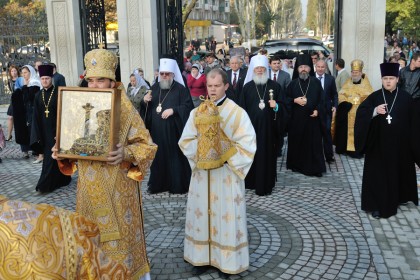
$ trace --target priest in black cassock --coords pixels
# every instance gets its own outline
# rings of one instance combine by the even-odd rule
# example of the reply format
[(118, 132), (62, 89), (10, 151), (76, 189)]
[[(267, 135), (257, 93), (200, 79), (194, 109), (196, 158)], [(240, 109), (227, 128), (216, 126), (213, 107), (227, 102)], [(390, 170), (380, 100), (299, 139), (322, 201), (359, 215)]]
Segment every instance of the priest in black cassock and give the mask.
[(151, 171), (148, 186), (148, 193), (156, 193), (168, 191), (179, 194), (188, 192), (191, 174), (191, 170), (187, 159), (179, 148), (178, 143), (190, 112), (194, 107), (191, 97), (188, 90), (185, 86), (180, 70), (175, 60), (167, 58), (161, 58), (160, 62), (158, 82), (152, 86), (152, 91), (145, 95), (144, 99), (141, 103), (142, 111), (146, 113), (145, 121), (146, 125), (150, 132), (153, 140), (158, 146), (157, 152), (151, 167)]
[(399, 72), (399, 65), (392, 63), (384, 63), (380, 65), (382, 78), (382, 88), (368, 96), (359, 106), (356, 114), (355, 131), (355, 143), (356, 151), (365, 155), (365, 159), (362, 186), (361, 201), (361, 209), (371, 213), (374, 218), (387, 218), (396, 214), (399, 205), (411, 201), (418, 206), (418, 195), (415, 166), (413, 153), (417, 147), (414, 144), (413, 137), (415, 118), (415, 109), (413, 101), (410, 95), (397, 87)]
[(288, 141), (287, 168), (295, 172), (299, 172), (305, 175), (321, 177), (326, 170), (323, 151), (322, 134), (322, 121), (325, 120), (324, 115), (323, 89), (319, 79), (315, 78), (313, 64), (310, 56), (306, 54), (297, 56), (294, 70), (293, 79), (287, 89), (287, 96), (291, 109), (291, 116), (288, 127)]
[(244, 86), (239, 100), (239, 104), (248, 114), (256, 133), (257, 141), (257, 148), (252, 166), (246, 177), (245, 182), (246, 188), (256, 190), (256, 194), (262, 196), (270, 194), (275, 185), (277, 156), (279, 146), (287, 121), (288, 116), (285, 101), (285, 96), (281, 89), (280, 85), (268, 78), (268, 60), (266, 56), (260, 55), (255, 55), (251, 60), (244, 83)]
[(40, 65), (38, 69), (42, 87), (40, 91), (35, 95), (32, 126), (31, 131), (31, 149), (37, 153), (44, 154), (44, 158), (42, 164), (42, 172), (36, 187), (36, 190), (40, 192), (51, 192), (60, 187), (68, 185), (72, 178), (61, 173), (58, 167), (57, 161), (51, 157), (51, 150), (55, 143), (57, 116), (58, 89), (53, 84), (53, 67), (50, 65)]

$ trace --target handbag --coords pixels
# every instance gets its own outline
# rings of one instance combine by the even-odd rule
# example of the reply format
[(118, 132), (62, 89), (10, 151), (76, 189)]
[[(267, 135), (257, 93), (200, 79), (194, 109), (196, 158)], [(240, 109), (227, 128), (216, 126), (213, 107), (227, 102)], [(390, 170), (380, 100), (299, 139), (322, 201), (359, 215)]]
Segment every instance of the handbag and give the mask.
[(6, 146), (6, 141), (4, 133), (2, 128), (0, 124), (0, 151), (4, 149)]

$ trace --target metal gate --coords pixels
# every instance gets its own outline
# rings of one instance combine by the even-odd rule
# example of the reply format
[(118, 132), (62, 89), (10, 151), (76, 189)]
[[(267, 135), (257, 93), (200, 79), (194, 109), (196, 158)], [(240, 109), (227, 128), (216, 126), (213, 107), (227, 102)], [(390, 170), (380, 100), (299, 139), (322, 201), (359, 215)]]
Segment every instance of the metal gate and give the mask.
[(46, 12), (36, 17), (29, 18), (25, 20), (25, 17), (15, 17), (20, 19), (19, 20), (11, 18), (0, 18), (0, 65), (1, 69), (0, 76), (0, 104), (9, 103), (11, 93), (7, 85), (8, 83), (8, 70), (10, 65), (15, 65), (19, 67), (29, 64), (33, 66), (37, 60), (46, 63), (50, 61), (50, 49), (48, 35), (48, 30)]
[(180, 69), (183, 69), (183, 41), (184, 37), (182, 21), (182, 0), (159, 0), (157, 3), (158, 17), (159, 43), (159, 56), (166, 54), (170, 55), (177, 60)]
[(105, 13), (104, 0), (79, 0), (80, 8), (82, 40), (83, 48), (83, 55), (89, 51), (97, 48), (103, 43), (103, 48), (107, 48), (106, 33)]

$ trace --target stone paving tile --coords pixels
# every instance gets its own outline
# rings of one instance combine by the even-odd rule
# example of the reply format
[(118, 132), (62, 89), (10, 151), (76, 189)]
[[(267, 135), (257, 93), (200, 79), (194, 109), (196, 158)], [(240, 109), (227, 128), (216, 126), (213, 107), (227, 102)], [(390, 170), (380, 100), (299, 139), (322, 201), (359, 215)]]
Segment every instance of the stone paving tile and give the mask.
[[(360, 196), (363, 161), (336, 155), (336, 161), (322, 178), (307, 177), (285, 169), (285, 156), (278, 159), (278, 181), (272, 195), (258, 198), (253, 191), (247, 190), (246, 194), (248, 218), (248, 235), (250, 251), (250, 266), (248, 270), (229, 279), (420, 279), (420, 209), (411, 204), (400, 207), (397, 215), (388, 219), (374, 220), (360, 209)], [(205, 274), (195, 278), (191, 273), (191, 266), (183, 261), (183, 243), (186, 201), (186, 195), (171, 195), (167, 193), (152, 195), (147, 193), (143, 184), (143, 199), (147, 248), (152, 270), (152, 279), (220, 279), (216, 269), (211, 269)], [(48, 203), (74, 211), (77, 173), (69, 185), (49, 194), (38, 195), (34, 190), (42, 166), (30, 164), (33, 160), (21, 159), (22, 155), (16, 143), (8, 143), (8, 147), (0, 153), (0, 157), (4, 159), (0, 167), (0, 193), (11, 198), (20, 199), (36, 203)], [(0, 124), (5, 125), (5, 108), (0, 107)]]

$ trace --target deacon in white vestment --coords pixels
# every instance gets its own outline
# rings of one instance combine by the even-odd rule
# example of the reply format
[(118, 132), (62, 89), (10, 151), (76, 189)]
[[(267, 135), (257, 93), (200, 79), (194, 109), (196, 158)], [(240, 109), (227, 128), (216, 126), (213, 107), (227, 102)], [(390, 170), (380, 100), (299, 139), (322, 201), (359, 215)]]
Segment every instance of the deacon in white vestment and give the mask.
[(179, 141), (179, 146), (189, 161), (192, 172), (188, 196), (184, 246), (184, 259), (196, 267), (211, 266), (218, 268), (224, 274), (237, 274), (248, 269), (249, 263), (249, 254), (247, 232), (245, 190), (244, 180), (252, 164), (256, 148), (256, 134), (248, 115), (241, 107), (227, 97), (225, 93), (229, 86), (227, 75), (221, 69), (215, 69), (207, 74), (207, 86), (208, 94), (211, 100), (207, 100), (192, 111)]

